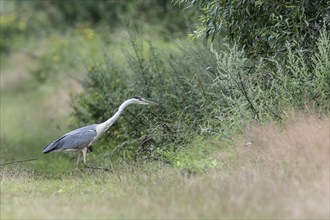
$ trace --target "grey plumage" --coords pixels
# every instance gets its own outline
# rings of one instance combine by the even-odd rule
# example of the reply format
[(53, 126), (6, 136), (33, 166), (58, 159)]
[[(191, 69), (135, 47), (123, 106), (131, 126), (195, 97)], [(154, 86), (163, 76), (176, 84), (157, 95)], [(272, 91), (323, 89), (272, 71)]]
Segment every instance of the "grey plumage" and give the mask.
[(72, 131), (64, 135), (47, 146), (43, 149), (43, 153), (48, 153), (52, 151), (79, 151), (83, 149), (85, 147), (89, 147), (92, 142), (93, 142), (97, 135), (96, 128), (96, 124), (92, 124)]

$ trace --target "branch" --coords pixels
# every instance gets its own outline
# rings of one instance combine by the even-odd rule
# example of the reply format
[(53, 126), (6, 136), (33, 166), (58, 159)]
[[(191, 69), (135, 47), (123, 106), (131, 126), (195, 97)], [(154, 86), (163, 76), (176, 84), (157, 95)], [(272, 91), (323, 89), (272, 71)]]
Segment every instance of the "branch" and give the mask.
[(0, 166), (8, 165), (17, 163), (21, 163), (25, 162), (34, 161), (38, 159), (36, 158), (31, 158), (33, 159), (28, 159), (24, 160), (14, 161), (6, 163), (0, 164)]

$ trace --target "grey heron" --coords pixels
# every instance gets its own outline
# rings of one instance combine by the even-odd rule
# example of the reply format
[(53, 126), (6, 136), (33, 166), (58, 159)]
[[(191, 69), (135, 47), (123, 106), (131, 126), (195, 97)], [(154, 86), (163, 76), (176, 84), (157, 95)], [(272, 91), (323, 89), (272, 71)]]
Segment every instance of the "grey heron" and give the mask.
[(43, 149), (43, 153), (46, 154), (53, 151), (74, 151), (79, 152), (78, 157), (76, 164), (78, 167), (80, 156), (82, 151), (84, 164), (86, 164), (86, 156), (88, 151), (92, 146), (93, 143), (117, 120), (127, 106), (131, 104), (140, 104), (144, 105), (157, 104), (147, 100), (139, 96), (135, 96), (123, 102), (120, 106), (117, 112), (110, 118), (104, 122), (99, 124), (93, 124), (82, 127), (65, 134), (61, 137), (54, 141), (48, 145)]

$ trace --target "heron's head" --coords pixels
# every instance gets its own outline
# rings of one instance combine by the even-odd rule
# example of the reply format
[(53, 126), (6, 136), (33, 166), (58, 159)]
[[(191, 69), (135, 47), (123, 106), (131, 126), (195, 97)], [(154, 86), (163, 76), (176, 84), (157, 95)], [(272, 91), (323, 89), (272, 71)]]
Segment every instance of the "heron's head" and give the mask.
[(145, 105), (149, 105), (158, 104), (153, 102), (152, 102), (145, 99), (139, 96), (135, 96), (130, 99), (132, 100), (135, 102), (133, 103)]

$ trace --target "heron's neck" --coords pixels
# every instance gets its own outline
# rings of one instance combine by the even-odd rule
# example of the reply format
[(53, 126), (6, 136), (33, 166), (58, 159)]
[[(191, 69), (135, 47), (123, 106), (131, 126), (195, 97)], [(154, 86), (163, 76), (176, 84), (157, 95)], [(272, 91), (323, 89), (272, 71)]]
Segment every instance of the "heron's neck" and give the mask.
[(100, 128), (101, 132), (105, 132), (120, 116), (124, 110), (128, 105), (132, 104), (132, 101), (131, 100), (127, 100), (121, 104), (117, 112), (110, 118), (106, 121), (100, 124)]

